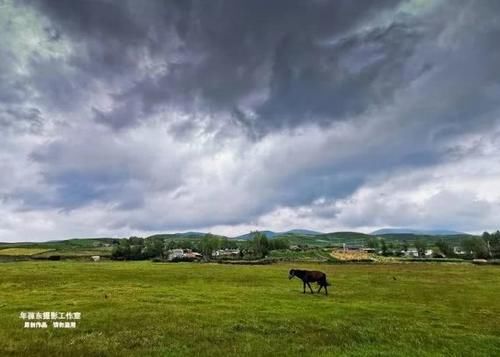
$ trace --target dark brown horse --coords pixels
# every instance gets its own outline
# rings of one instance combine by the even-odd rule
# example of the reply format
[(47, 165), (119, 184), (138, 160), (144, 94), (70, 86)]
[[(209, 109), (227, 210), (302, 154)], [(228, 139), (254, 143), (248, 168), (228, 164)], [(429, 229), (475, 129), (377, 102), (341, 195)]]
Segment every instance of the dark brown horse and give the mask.
[(289, 272), (289, 279), (296, 277), (300, 278), (303, 282), (303, 292), (305, 295), (306, 289), (306, 283), (309, 288), (312, 294), (314, 293), (311, 287), (310, 282), (317, 282), (320, 287), (317, 292), (319, 293), (324, 286), (326, 296), (328, 293), (327, 287), (331, 284), (327, 280), (325, 273), (318, 271), (311, 271), (305, 270), (291, 269)]

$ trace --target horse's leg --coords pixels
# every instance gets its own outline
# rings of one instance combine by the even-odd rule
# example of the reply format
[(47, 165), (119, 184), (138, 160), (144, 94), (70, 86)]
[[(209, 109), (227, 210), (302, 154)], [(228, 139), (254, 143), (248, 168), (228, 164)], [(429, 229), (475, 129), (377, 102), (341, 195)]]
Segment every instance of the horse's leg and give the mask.
[(320, 284), (320, 286), (317, 292), (318, 293), (319, 293), (323, 286), (323, 285)]
[(307, 282), (303, 281), (303, 292), (305, 295), (306, 290), (305, 292), (306, 288), (306, 283)]
[(314, 293), (311, 286), (309, 282), (307, 282), (307, 284), (311, 292), (311, 294), (315, 294)]
[(328, 295), (327, 286), (327, 285), (324, 286), (325, 290), (325, 295)]

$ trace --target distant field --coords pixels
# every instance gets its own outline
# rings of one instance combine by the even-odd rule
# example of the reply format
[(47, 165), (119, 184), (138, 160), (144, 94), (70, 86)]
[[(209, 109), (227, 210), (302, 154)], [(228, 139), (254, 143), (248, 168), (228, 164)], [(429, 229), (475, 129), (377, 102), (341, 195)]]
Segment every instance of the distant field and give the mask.
[(345, 252), (340, 250), (335, 250), (331, 252), (331, 256), (336, 259), (340, 261), (346, 261), (367, 260), (371, 260), (375, 261), (378, 256), (364, 252), (356, 251), (349, 251)]
[(31, 256), (42, 253), (48, 252), (52, 251), (50, 249), (36, 248), (3, 248), (5, 249), (0, 249), (0, 255), (9, 256)]
[[(88, 263), (72, 261), (27, 261), (0, 264), (0, 356), (132, 356), (224, 355), (269, 356), (356, 356), (403, 355), (434, 356), (438, 355), (491, 356), (500, 352), (500, 326), (497, 321), (500, 311), (500, 268), (492, 266), (476, 266), (469, 264), (427, 264), (317, 265), (292, 263), (261, 266), (238, 266), (192, 263), (167, 264), (147, 262), (112, 262)], [(76, 330), (23, 330), (23, 322), (18, 316), (21, 311), (77, 311), (83, 313), (80, 324)], [(292, 266), (324, 270), (332, 283), (329, 296), (302, 294), (302, 285), (297, 279), (287, 280), (287, 271)]]
[(311, 249), (303, 251), (281, 250), (274, 250), (269, 253), (269, 257), (274, 258), (279, 258), (285, 260), (307, 260), (318, 261), (330, 259), (331, 257), (328, 250), (316, 248), (317, 249)]
[(83, 249), (71, 249), (53, 250), (44, 252), (35, 256), (37, 257), (46, 257), (54, 255), (58, 255), (62, 257), (79, 257), (97, 255), (111, 255), (112, 247), (106, 248), (102, 248), (88, 249), (81, 248)]
[(4, 258), (28, 256), (35, 258), (47, 258), (51, 256), (72, 257), (78, 258), (95, 255), (106, 256), (110, 256), (112, 250), (111, 243), (112, 239), (70, 239), (70, 240), (47, 242), (33, 243), (4, 243), (0, 244), (0, 257), (4, 255)]

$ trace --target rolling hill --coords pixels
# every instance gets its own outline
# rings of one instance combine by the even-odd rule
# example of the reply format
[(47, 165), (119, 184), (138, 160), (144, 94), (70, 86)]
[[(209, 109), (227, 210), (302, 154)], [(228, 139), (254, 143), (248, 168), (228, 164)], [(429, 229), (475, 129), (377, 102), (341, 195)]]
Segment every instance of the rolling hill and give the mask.
[[(306, 236), (314, 236), (322, 234), (322, 233), (315, 231), (304, 229), (293, 229), (288, 231), (282, 232), (276, 232), (268, 230), (260, 231), (259, 232), (264, 234), (267, 238), (271, 239), (280, 236), (291, 234)], [(233, 238), (240, 240), (247, 240), (252, 238), (253, 236), (253, 232), (249, 233), (234, 237)]]
[(384, 228), (375, 231), (370, 234), (374, 235), (397, 234), (404, 234), (427, 235), (463, 235), (467, 233), (450, 230), (438, 230), (440, 229), (432, 230), (423, 230), (407, 228)]

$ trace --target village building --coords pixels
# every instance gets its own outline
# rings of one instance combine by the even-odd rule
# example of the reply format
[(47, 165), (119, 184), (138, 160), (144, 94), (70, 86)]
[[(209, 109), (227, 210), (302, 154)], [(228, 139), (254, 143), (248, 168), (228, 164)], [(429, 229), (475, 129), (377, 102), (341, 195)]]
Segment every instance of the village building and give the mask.
[(167, 260), (171, 261), (177, 259), (181, 259), (184, 257), (184, 253), (183, 249), (172, 249), (167, 252)]
[(217, 250), (212, 253), (212, 256), (217, 257), (229, 257), (234, 256), (232, 257), (239, 256), (240, 252), (240, 250), (238, 249), (219, 249), (221, 250)]

